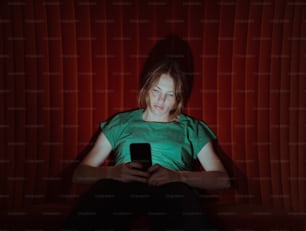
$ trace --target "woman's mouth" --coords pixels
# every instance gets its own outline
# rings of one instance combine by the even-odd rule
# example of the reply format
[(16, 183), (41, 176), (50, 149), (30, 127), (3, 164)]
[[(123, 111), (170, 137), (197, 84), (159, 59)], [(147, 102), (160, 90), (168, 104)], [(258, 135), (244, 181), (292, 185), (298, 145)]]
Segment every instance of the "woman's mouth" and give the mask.
[(164, 108), (164, 106), (158, 105), (154, 105), (155, 108), (159, 110), (163, 110)]

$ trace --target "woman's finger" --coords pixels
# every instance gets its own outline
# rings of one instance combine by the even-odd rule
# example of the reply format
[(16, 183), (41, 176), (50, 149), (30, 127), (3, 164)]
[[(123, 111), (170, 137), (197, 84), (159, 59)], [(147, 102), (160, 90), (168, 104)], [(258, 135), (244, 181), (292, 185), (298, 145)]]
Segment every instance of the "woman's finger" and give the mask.
[(152, 174), (152, 173), (156, 172), (160, 169), (160, 165), (158, 164), (154, 164), (156, 165), (152, 165), (148, 170), (148, 172)]

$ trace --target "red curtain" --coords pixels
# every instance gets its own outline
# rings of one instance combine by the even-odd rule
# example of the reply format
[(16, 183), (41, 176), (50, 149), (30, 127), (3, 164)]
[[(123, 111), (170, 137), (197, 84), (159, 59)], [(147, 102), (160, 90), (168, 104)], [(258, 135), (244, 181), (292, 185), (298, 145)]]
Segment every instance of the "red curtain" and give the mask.
[[(266, 205), (298, 211), (305, 211), (305, 185), (306, 103), (305, 99), (306, 93), (306, 4), (301, 1), (246, 1), (242, 0), (232, 1), (140, 1), (136, 0), (120, 1), (1, 1), (0, 14), (0, 100), (1, 104), (0, 123), (0, 176), (0, 200), (2, 209), (27, 206), (36, 201), (45, 201), (47, 187), (62, 180), (61, 172), (68, 166), (76, 162), (77, 157), (90, 141), (100, 122), (117, 112), (137, 107), (138, 82), (147, 58), (159, 41), (170, 34), (175, 34), (188, 44), (192, 52), (194, 86), (186, 112), (195, 117), (205, 120), (218, 136), (221, 147), (239, 171), (246, 176), (246, 183), (235, 199), (260, 202)], [(60, 195), (64, 197), (73, 197), (73, 193)]]

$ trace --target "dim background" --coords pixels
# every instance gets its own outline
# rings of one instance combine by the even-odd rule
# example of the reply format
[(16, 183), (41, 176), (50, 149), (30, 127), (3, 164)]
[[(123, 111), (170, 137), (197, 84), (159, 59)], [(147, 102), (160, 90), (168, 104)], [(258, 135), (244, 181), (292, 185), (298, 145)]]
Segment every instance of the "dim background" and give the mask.
[[(51, 200), (68, 200), (77, 196), (78, 188), (70, 183), (68, 171), (89, 143), (100, 122), (117, 112), (137, 107), (137, 94), (140, 76), (147, 59), (156, 45), (165, 38), (177, 38), (161, 49), (179, 58), (184, 58), (192, 64), (194, 81), (193, 90), (185, 112), (206, 122), (218, 136), (220, 146), (235, 170), (245, 177), (233, 196), (233, 200), (252, 202), (275, 208), (286, 209), (303, 214), (306, 210), (305, 166), (306, 124), (306, 5), (304, 1), (260, 0), (248, 1), (199, 1), (162, 0), (140, 1), (51, 1), (17, 0), (13, 1), (1, 1), (0, 6), (0, 204), (0, 210), (24, 208)], [(186, 42), (184, 48), (174, 41)], [(185, 47), (193, 54), (187, 57)]]

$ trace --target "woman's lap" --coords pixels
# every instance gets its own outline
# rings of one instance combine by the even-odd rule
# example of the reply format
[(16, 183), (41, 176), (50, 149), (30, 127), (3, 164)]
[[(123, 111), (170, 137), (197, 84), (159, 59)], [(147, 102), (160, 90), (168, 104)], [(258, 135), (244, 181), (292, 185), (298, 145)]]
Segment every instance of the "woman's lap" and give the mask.
[(94, 228), (109, 228), (121, 230), (128, 230), (129, 222), (136, 216), (140, 214), (147, 215), (152, 222), (152, 226), (158, 230), (162, 230), (168, 228), (180, 228), (186, 230), (198, 230), (212, 227), (204, 214), (202, 206), (192, 188), (183, 183), (175, 182), (156, 187), (147, 186), (146, 184), (134, 182), (132, 183), (125, 183), (114, 180), (105, 179), (96, 182), (88, 192), (81, 197), (77, 206), (65, 223), (63, 228), (76, 228), (80, 230), (91, 230), (87, 227), (91, 226)]

